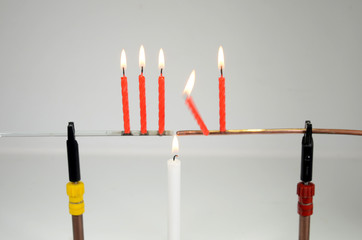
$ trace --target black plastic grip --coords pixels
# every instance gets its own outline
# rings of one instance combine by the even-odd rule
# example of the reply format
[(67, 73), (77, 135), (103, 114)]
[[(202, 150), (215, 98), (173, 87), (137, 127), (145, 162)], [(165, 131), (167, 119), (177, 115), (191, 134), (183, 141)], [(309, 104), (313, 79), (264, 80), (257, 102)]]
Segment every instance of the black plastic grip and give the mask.
[(301, 181), (305, 182), (309, 182), (312, 181), (313, 165), (313, 149), (314, 145), (312, 135), (312, 125), (310, 121), (306, 121), (306, 131), (303, 137), (302, 142), (302, 146), (301, 167)]
[(75, 138), (75, 133), (74, 124), (73, 122), (69, 122), (67, 132), (68, 130), (68, 140), (66, 141), (67, 149), (68, 163), (69, 177), (69, 181), (73, 182), (77, 182), (81, 180), (80, 172), (79, 153), (78, 144)]

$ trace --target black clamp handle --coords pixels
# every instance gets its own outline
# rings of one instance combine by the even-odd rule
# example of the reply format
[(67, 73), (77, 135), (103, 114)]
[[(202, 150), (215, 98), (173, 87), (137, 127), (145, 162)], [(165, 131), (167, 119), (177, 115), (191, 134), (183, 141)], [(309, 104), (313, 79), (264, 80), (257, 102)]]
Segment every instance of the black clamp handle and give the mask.
[(305, 126), (306, 130), (302, 140), (301, 169), (301, 181), (307, 183), (311, 181), (312, 181), (313, 159), (313, 149), (314, 145), (312, 135), (312, 125), (311, 121), (307, 120), (305, 123)]
[(69, 181), (73, 182), (77, 182), (81, 180), (80, 171), (79, 157), (79, 153), (78, 144), (75, 138), (75, 132), (74, 123), (69, 121), (67, 130), (68, 136), (68, 140), (66, 141), (67, 149), (68, 163), (69, 177)]

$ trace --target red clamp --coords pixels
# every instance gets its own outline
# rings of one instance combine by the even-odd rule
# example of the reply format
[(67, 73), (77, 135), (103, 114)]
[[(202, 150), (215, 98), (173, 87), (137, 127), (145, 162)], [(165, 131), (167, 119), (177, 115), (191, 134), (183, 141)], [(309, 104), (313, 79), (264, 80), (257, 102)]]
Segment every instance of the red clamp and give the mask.
[(311, 216), (313, 213), (313, 197), (315, 193), (315, 185), (309, 181), (308, 185), (307, 185), (302, 182), (299, 182), (297, 186), (297, 195), (299, 196), (298, 207), (298, 214), (302, 216)]

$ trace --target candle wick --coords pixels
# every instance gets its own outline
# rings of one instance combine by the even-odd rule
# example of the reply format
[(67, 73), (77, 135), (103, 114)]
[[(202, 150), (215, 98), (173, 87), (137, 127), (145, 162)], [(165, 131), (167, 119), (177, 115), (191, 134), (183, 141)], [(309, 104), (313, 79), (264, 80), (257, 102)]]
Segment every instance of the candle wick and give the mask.
[(123, 76), (125, 76), (125, 68), (124, 67), (122, 68), (123, 72)]
[(163, 72), (163, 68), (161, 68), (160, 73), (162, 76)]
[(143, 66), (141, 66), (141, 74), (143, 74)]
[(175, 160), (175, 158), (179, 156), (178, 155), (174, 155), (173, 160), (174, 162)]
[(220, 69), (221, 76), (223, 76), (223, 70), (221, 66)]

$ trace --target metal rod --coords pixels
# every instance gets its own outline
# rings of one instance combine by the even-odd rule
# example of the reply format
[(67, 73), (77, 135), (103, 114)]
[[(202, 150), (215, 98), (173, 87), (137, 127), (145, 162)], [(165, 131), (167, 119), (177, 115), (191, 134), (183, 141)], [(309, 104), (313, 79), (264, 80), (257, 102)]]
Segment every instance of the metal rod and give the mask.
[(84, 240), (83, 222), (83, 215), (72, 215), (73, 234), (73, 239), (76, 240)]
[[(142, 135), (140, 131), (133, 131), (132, 130), (130, 134), (125, 134), (124, 131), (116, 131), (110, 130), (106, 131), (76, 131), (75, 136), (80, 137), (96, 137), (117, 136), (173, 136), (175, 132), (169, 130), (165, 131), (162, 135), (159, 135), (158, 130), (148, 130), (148, 134), (143, 134)], [(67, 133), (63, 132), (61, 133), (0, 133), (0, 137), (66, 137)]]
[(310, 216), (300, 216), (299, 221), (299, 240), (309, 240), (310, 232)]
[[(242, 129), (226, 130), (225, 132), (221, 132), (218, 130), (210, 130), (210, 135), (236, 135), (259, 134), (301, 134), (305, 133), (305, 128), (286, 128), (284, 129)], [(77, 131), (75, 136), (80, 137), (97, 137), (120, 136), (160, 136), (157, 130), (148, 130), (148, 134), (143, 134), (139, 131), (131, 131), (131, 134), (125, 134), (124, 131), (106, 130), (108, 131)], [(68, 133), (62, 132), (64, 133), (0, 133), (0, 137), (66, 137)], [(340, 129), (322, 129), (314, 128), (313, 131), (314, 134), (326, 134), (349, 135), (353, 135), (362, 136), (362, 130)], [(176, 132), (177, 136), (203, 135), (202, 130), (181, 130)], [(173, 136), (175, 132), (168, 130), (161, 136)]]
[[(210, 130), (210, 135), (235, 135), (258, 134), (300, 134), (305, 133), (305, 128), (286, 128), (284, 129), (244, 129), (226, 130), (225, 132), (221, 132), (218, 130)], [(351, 135), (357, 135), (362, 136), (362, 130), (339, 129), (322, 129), (314, 128), (313, 131), (314, 134), (328, 134)], [(178, 131), (175, 133), (179, 136), (200, 135), (202, 135), (203, 134), (201, 130), (183, 130), (182, 131)]]

